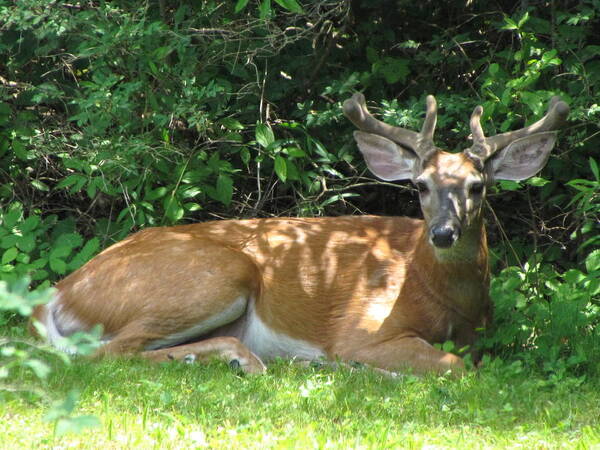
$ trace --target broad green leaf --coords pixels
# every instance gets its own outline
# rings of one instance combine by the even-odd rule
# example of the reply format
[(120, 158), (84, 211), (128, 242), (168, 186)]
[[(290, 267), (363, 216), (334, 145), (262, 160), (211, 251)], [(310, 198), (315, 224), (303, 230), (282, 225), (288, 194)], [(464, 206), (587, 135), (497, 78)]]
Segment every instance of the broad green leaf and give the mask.
[(245, 127), (237, 120), (229, 117), (227, 117), (220, 120), (221, 124), (226, 128), (233, 131), (239, 131), (244, 130)]
[(50, 189), (46, 184), (39, 180), (32, 180), (31, 183), (32, 186), (37, 189), (41, 191), (48, 192)]
[(66, 262), (64, 260), (57, 258), (50, 258), (49, 263), (51, 270), (60, 275), (64, 275), (66, 274), (67, 266)]
[(19, 159), (25, 161), (30, 160), (29, 155), (25, 147), (21, 142), (17, 140), (13, 140), (12, 143), (12, 148), (14, 153), (17, 157)]
[(21, 217), (22, 213), (22, 210), (20, 206), (14, 207), (7, 212), (3, 216), (3, 224), (5, 228), (10, 229), (14, 227), (17, 223)]
[(7, 249), (16, 245), (20, 239), (20, 236), (13, 234), (1, 238), (3, 239), (0, 242), (0, 248), (2, 248)]
[(295, 0), (275, 0), (275, 2), (284, 8), (292, 12), (299, 14), (303, 14), (304, 12), (300, 4)]
[(184, 189), (180, 192), (181, 198), (187, 199), (192, 198), (202, 193), (203, 192), (201, 188), (196, 186), (192, 186)]
[(169, 190), (165, 187), (160, 187), (153, 190), (152, 190), (146, 194), (145, 199), (147, 201), (151, 201), (164, 197), (168, 191)]
[(256, 127), (255, 134), (256, 141), (263, 147), (265, 148), (275, 141), (274, 135), (272, 129), (267, 125), (263, 123), (259, 123)]
[(79, 252), (77, 256), (80, 256), (86, 260), (88, 260), (97, 252), (100, 247), (100, 242), (98, 238), (94, 237), (86, 242), (82, 249)]
[(50, 259), (64, 258), (70, 255), (72, 250), (72, 247), (67, 245), (63, 245), (53, 248), (50, 253), (49, 256)]
[(2, 265), (10, 263), (15, 260), (18, 254), (18, 249), (14, 247), (12, 247), (5, 251), (2, 256), (1, 263)]
[(305, 151), (297, 147), (290, 147), (285, 149), (285, 153), (292, 157), (300, 158), (302, 157), (306, 157), (307, 155)]
[(221, 173), (218, 177), (216, 187), (216, 193), (219, 201), (228, 206), (231, 202), (233, 191), (233, 180), (228, 176)]
[(165, 214), (171, 222), (176, 222), (180, 220), (184, 215), (184, 209), (176, 199), (171, 197), (165, 201), (166, 205)]
[(17, 241), (16, 242), (16, 246), (22, 251), (28, 253), (34, 250), (35, 246), (36, 246), (35, 237), (33, 234), (26, 234), (24, 235), (19, 237)]
[(77, 233), (63, 233), (56, 239), (55, 246), (60, 247), (64, 246), (69, 248), (69, 252), (73, 248), (81, 246), (83, 243), (83, 239), (81, 235)]
[(549, 183), (550, 183), (550, 181), (540, 177), (531, 177), (527, 182), (528, 184), (532, 186), (541, 187)]
[(41, 221), (40, 217), (38, 216), (34, 215), (30, 216), (18, 225), (19, 230), (24, 233), (27, 233), (32, 231), (36, 228), (37, 228)]
[(240, 151), (240, 156), (244, 164), (248, 164), (250, 160), (251, 157), (250, 152), (247, 147), (242, 147)]
[(502, 190), (515, 191), (519, 189), (521, 187), (519, 183), (515, 181), (507, 180), (500, 180), (498, 183)]
[(76, 186), (80, 183), (86, 183), (84, 182), (88, 179), (84, 175), (78, 174), (72, 174), (62, 179), (56, 186), (58, 188), (66, 188), (72, 186)]
[(589, 273), (600, 270), (600, 249), (599, 249), (592, 251), (587, 257), (585, 261), (586, 268), (588, 272)]
[(280, 179), (281, 181), (285, 182), (287, 178), (287, 167), (285, 159), (280, 155), (275, 156), (274, 168), (275, 172)]

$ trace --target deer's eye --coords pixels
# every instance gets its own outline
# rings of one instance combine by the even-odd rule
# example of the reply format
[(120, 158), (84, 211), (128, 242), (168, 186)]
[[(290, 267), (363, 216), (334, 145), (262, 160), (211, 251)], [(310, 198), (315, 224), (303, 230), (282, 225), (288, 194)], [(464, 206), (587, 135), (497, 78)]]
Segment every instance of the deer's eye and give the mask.
[(427, 185), (424, 181), (418, 181), (415, 183), (417, 190), (418, 190), (420, 194), (424, 194), (428, 193), (429, 189)]
[(469, 188), (469, 190), (470, 194), (475, 195), (481, 195), (483, 192), (484, 187), (483, 183), (479, 182), (474, 182)]

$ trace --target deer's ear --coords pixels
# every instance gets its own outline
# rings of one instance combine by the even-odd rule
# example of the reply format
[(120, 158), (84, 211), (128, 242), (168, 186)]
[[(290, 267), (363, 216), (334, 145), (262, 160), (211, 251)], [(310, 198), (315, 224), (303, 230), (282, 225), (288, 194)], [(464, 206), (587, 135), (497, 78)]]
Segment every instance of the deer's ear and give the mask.
[(550, 153), (556, 142), (556, 132), (544, 132), (535, 134), (516, 140), (493, 156), (488, 162), (491, 166), (491, 171), (494, 179), (511, 180), (518, 181), (526, 179), (534, 175), (544, 167), (549, 157)]
[(354, 136), (359, 148), (362, 153), (371, 172), (381, 179), (388, 181), (411, 179), (413, 175), (413, 169), (414, 165), (418, 160), (416, 155), (412, 152), (381, 136), (360, 131), (355, 131)]

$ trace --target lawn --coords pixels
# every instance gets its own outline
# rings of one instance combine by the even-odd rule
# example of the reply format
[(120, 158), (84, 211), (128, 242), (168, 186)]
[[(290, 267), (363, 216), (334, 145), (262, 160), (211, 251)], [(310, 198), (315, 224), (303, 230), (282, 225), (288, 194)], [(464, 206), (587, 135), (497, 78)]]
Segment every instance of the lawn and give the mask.
[[(0, 391), (0, 448), (9, 448), (289, 448), (600, 448), (600, 382), (570, 377), (548, 378), (517, 365), (495, 362), (460, 379), (432, 376), (421, 378), (406, 376), (391, 380), (367, 369), (306, 368), (284, 361), (274, 362), (265, 376), (244, 376), (217, 362), (206, 366), (181, 364), (174, 362), (156, 365), (136, 359), (94, 361), (79, 358), (67, 366), (55, 361), (53, 372), (42, 386), (24, 372), (14, 373), (8, 381), (13, 386), (41, 387), (47, 393), (40, 397)], [(72, 389), (79, 391), (79, 400), (73, 415), (95, 415), (100, 423), (77, 433), (58, 434), (56, 424), (43, 419), (54, 402), (64, 400)]]

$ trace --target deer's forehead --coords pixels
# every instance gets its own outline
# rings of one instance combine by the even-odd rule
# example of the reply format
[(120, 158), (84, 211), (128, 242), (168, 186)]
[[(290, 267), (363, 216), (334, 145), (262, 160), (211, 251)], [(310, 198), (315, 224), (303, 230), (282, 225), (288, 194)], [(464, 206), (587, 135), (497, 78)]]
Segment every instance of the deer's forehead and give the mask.
[(423, 170), (422, 176), (431, 178), (437, 182), (442, 183), (453, 183), (462, 182), (481, 177), (481, 172), (476, 168), (474, 163), (462, 153), (456, 153), (438, 152), (427, 161)]

